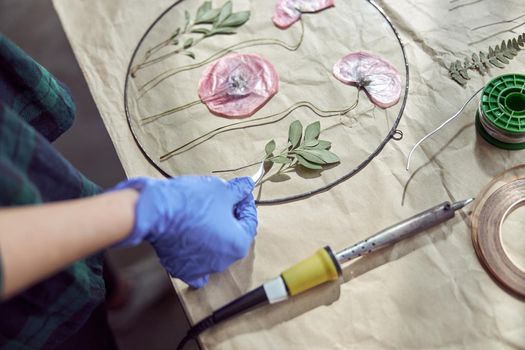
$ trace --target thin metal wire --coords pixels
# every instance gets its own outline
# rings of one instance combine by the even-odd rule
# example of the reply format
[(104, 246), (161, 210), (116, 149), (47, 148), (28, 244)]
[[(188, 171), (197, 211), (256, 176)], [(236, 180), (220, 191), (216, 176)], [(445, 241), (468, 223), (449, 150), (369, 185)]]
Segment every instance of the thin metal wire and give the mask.
[(477, 30), (491, 26), (508, 23), (512, 23), (519, 19), (523, 17), (525, 17), (525, 14), (523, 14), (519, 16), (512, 19), (506, 20), (504, 20), (487, 24), (478, 26), (470, 29), (473, 31)]
[(444, 127), (450, 122), (459, 116), (460, 114), (475, 96), (479, 94), (485, 87), (483, 85), (483, 87), (476, 91), (463, 105), (460, 109), (444, 122), (439, 126), (431, 132), (426, 135), (415, 144), (409, 153), (407, 161), (406, 170), (408, 171), (409, 169), (412, 155), (416, 148), (427, 139), (436, 133)]

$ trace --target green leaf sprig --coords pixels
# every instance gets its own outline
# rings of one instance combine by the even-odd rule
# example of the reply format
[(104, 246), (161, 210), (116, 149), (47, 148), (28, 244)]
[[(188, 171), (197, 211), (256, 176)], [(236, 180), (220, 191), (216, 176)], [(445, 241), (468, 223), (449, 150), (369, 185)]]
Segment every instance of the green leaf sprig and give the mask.
[[(187, 10), (184, 12), (185, 22), (183, 28), (177, 27), (173, 33), (165, 40), (149, 49), (146, 53), (142, 62), (134, 66), (131, 70), (132, 78), (141, 69), (161, 61), (176, 54), (183, 54), (195, 60), (196, 56), (190, 49), (195, 46), (204, 39), (217, 35), (225, 35), (236, 34), (236, 30), (247, 22), (250, 17), (250, 11), (233, 12), (232, 2), (230, 0), (225, 3), (219, 8), (213, 8), (211, 1), (207, 0), (197, 9), (193, 22), (191, 15)], [(172, 46), (177, 48), (170, 52), (157, 57), (151, 57), (166, 46)]]
[(296, 120), (289, 125), (288, 143), (286, 148), (280, 152), (276, 153), (276, 144), (274, 140), (269, 141), (265, 147), (265, 151), (266, 155), (264, 159), (267, 173), (274, 164), (282, 165), (278, 172), (282, 172), (288, 169), (298, 166), (312, 170), (320, 170), (324, 168), (322, 167), (341, 162), (337, 155), (329, 150), (331, 147), (331, 142), (323, 140), (319, 140), (320, 132), (320, 122), (317, 121), (307, 126), (303, 133), (303, 127), (300, 121)]
[(227, 1), (221, 8), (212, 8), (212, 4), (211, 1), (205, 1), (198, 9), (195, 18), (194, 25), (212, 25), (208, 26), (192, 27), (191, 32), (202, 34), (206, 37), (210, 37), (217, 34), (236, 34), (235, 29), (246, 23), (250, 17), (250, 11), (232, 12), (232, 5), (231, 1)]
[(466, 57), (464, 61), (456, 60), (455, 62), (451, 63), (448, 69), (451, 78), (464, 87), (470, 79), (468, 72), (470, 70), (476, 70), (482, 75), (489, 72), (489, 69), (493, 66), (500, 68), (505, 68), (505, 65), (510, 63), (510, 60), (514, 58), (522, 50), (525, 45), (525, 32), (518, 36), (518, 37), (507, 41), (503, 40), (500, 45), (496, 45), (493, 49), (490, 45), (487, 53), (480, 50), (479, 54), (473, 53), (471, 57)]

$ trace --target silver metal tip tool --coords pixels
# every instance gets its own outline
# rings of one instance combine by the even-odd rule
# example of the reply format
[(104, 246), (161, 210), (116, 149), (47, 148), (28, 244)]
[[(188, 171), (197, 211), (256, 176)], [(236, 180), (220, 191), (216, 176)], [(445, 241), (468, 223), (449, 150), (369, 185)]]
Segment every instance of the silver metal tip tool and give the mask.
[(260, 165), (256, 173), (252, 176), (251, 177), (255, 184), (259, 184), (257, 183), (261, 180), (265, 173), (264, 168), (264, 160)]
[(465, 200), (456, 202), (451, 205), (452, 209), (455, 211), (461, 209), (472, 202), (473, 202), (475, 198), (470, 198)]

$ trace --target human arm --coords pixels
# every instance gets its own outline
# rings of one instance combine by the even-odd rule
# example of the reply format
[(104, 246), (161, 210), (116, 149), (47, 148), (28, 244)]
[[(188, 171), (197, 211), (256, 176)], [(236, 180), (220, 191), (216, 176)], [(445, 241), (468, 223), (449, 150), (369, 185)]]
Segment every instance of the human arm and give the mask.
[(133, 228), (135, 203), (140, 195), (137, 191), (130, 189), (112, 192), (84, 199), (64, 201), (42, 205), (0, 209), (0, 252), (2, 261), (4, 282), (3, 298), (8, 298), (40, 280), (53, 274), (76, 260), (112, 245), (126, 238)]
[(58, 270), (77, 259), (111, 245), (124, 246), (137, 244), (145, 240), (152, 244), (162, 264), (173, 277), (179, 278), (196, 288), (205, 285), (208, 273), (223, 271), (233, 262), (246, 255), (255, 234), (257, 219), (252, 192), (254, 183), (248, 178), (240, 178), (227, 182), (214, 177), (189, 176), (165, 180), (139, 178), (121, 183), (108, 193), (91, 198), (32, 207), (0, 210), (0, 251), (4, 267), (5, 295), (11, 295)]

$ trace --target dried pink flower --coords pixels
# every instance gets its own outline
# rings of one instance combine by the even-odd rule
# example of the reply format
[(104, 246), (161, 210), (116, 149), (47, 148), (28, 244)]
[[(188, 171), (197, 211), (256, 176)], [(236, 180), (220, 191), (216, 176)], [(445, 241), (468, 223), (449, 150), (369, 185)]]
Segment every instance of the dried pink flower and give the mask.
[(373, 103), (382, 108), (387, 108), (395, 104), (399, 101), (401, 92), (401, 80), (400, 75), (396, 68), (387, 61), (377, 56), (364, 52), (355, 52), (347, 55), (337, 61), (333, 68), (333, 73), (337, 79), (346, 84), (351, 84), (364, 89)]
[(278, 0), (272, 18), (273, 23), (282, 30), (287, 28), (300, 19), (302, 13), (309, 13), (318, 12), (327, 8), (334, 6), (334, 0)]
[(228, 118), (245, 118), (251, 116), (265, 104), (278, 91), (279, 83), (279, 77), (274, 67), (270, 62), (255, 54), (230, 54), (215, 62), (204, 71), (199, 84), (198, 93), (200, 98), (207, 106), (212, 113)]

